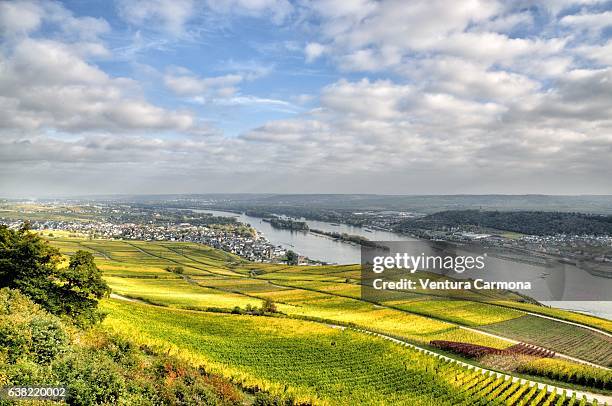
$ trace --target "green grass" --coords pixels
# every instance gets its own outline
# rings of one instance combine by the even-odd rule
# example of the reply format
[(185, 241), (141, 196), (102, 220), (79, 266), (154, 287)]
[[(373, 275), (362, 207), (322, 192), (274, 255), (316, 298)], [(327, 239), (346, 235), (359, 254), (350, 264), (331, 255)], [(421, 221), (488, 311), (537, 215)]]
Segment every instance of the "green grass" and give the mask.
[[(401, 293), (401, 300), (388, 300), (380, 304), (409, 312), (467, 326), (479, 326), (521, 317), (524, 313), (519, 311), (486, 303), (456, 299), (445, 298), (419, 293)], [(293, 282), (276, 281), (277, 283), (289, 286), (314, 290), (327, 293), (359, 299), (361, 295), (361, 286), (350, 283), (345, 283), (301, 281)]]
[[(445, 322), (475, 327), (498, 323), (520, 317), (522, 313), (507, 306), (528, 310), (547, 310), (568, 319), (579, 317), (581, 321), (593, 319), (604, 326), (607, 321), (560, 310), (507, 301), (501, 302), (504, 306), (465, 300), (456, 300), (420, 293), (401, 299), (382, 303), (395, 309), (384, 309), (360, 300), (360, 287), (358, 283), (359, 266), (314, 266), (310, 267), (249, 263), (233, 255), (198, 244), (188, 243), (98, 240), (78, 239), (61, 236), (51, 241), (66, 255), (80, 249), (88, 249), (96, 255), (96, 260), (110, 284), (117, 292), (146, 299), (159, 304), (184, 308), (231, 307), (257, 303), (259, 299), (270, 299), (278, 303), (281, 311), (294, 316), (319, 318), (342, 323), (350, 323), (390, 334), (423, 344), (432, 339), (462, 340), (504, 348), (508, 343), (473, 332), (462, 330)], [(184, 281), (166, 281), (177, 277), (164, 270), (169, 266), (182, 266), (187, 276), (201, 286), (194, 286)], [(550, 340), (533, 337), (534, 343), (546, 346)], [(347, 275), (351, 275), (353, 283), (346, 283)], [(505, 334), (503, 324), (498, 333)]]
[(612, 321), (598, 317), (564, 310), (555, 308), (527, 303), (515, 302), (502, 302), (504, 301), (495, 303), (501, 306), (509, 307), (530, 312), (544, 315), (593, 327), (600, 329), (609, 333), (612, 333)]
[(438, 317), (448, 321), (470, 326), (479, 326), (496, 323), (521, 317), (524, 313), (514, 310), (500, 307), (485, 303), (460, 300), (417, 300), (408, 302), (386, 303), (386, 304), (415, 313), (430, 316)]

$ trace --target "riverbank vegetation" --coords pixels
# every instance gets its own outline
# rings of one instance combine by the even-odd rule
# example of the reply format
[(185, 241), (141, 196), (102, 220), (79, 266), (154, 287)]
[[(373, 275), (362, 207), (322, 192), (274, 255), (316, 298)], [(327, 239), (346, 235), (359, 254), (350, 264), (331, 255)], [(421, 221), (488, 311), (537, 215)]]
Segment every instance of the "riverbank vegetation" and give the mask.
[(493, 211), (471, 210), (453, 210), (435, 213), (422, 217), (403, 220), (394, 229), (399, 232), (409, 233), (414, 230), (446, 230), (458, 227), (472, 226), (481, 229), (501, 230), (524, 234), (545, 236), (561, 234), (578, 235), (612, 235), (612, 216), (577, 213), (532, 211)]

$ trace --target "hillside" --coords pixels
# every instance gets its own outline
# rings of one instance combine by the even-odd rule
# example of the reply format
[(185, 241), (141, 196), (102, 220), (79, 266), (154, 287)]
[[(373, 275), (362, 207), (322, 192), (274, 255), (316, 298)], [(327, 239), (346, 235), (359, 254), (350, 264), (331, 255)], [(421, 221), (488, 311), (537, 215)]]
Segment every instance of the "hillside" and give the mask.
[[(100, 240), (65, 237), (60, 232), (49, 240), (67, 258), (83, 250), (92, 254), (113, 294), (100, 305), (106, 316), (101, 324), (84, 328), (72, 324), (70, 320), (50, 315), (16, 291), (0, 290), (0, 340), (3, 344), (0, 380), (5, 385), (54, 384), (66, 386), (68, 404), (244, 404), (267, 405), (406, 404), (428, 405), (487, 404), (498, 398), (509, 404), (574, 404), (584, 396), (604, 402), (610, 400), (612, 375), (604, 366), (612, 364), (611, 321), (555, 310), (556, 316), (572, 320), (576, 325), (527, 314), (523, 311), (549, 313), (553, 310), (524, 302), (511, 292), (460, 292), (443, 298), (425, 290), (398, 297), (391, 295), (375, 303), (361, 300), (358, 266), (292, 266), (249, 262), (227, 253), (194, 243)], [(469, 348), (496, 354), (494, 358), (481, 356)], [(533, 345), (515, 345), (517, 339)]]
[[(66, 255), (81, 248), (93, 252), (106, 280), (119, 300), (105, 301), (102, 308), (109, 313), (102, 326), (142, 344), (191, 359), (193, 363), (234, 382), (247, 391), (265, 390), (275, 396), (303, 399), (307, 403), (356, 403), (351, 391), (375, 402), (385, 399), (396, 399), (392, 403), (427, 403), (434, 393), (442, 394), (440, 404), (470, 403), (484, 396), (502, 383), (491, 379), (475, 393), (455, 388), (466, 383), (449, 377), (460, 376), (471, 379), (461, 367), (445, 363), (360, 333), (359, 329), (378, 332), (433, 350), (429, 341), (444, 340), (482, 345), (503, 349), (511, 346), (513, 342), (485, 334), (491, 325), (501, 337), (511, 332), (513, 338), (526, 339), (556, 351), (605, 365), (612, 361), (612, 347), (604, 334), (556, 321), (536, 318), (535, 325), (525, 324), (526, 328), (505, 330), (505, 324), (527, 318), (523, 310), (546, 313), (552, 309), (519, 302), (519, 298), (508, 294), (495, 298), (467, 292), (463, 297), (436, 297), (424, 291), (376, 305), (360, 300), (359, 266), (321, 266), (307, 267), (250, 263), (231, 255), (198, 244), (161, 242), (90, 240), (55, 237), (50, 241)], [(557, 316), (611, 332), (612, 323), (602, 319), (556, 310)], [(532, 376), (535, 380), (548, 380), (562, 386), (590, 391), (602, 390), (586, 385)], [(379, 364), (388, 352), (404, 360), (395, 366), (393, 358)], [(535, 336), (529, 332), (545, 328), (547, 335)], [(168, 271), (173, 267), (183, 267), (182, 275)], [(387, 376), (393, 386), (377, 380), (379, 376)], [(518, 393), (519, 386), (506, 385), (505, 389)], [(264, 310), (267, 303), (273, 303), (273, 311)], [(420, 387), (413, 386), (415, 381), (424, 382)], [(469, 362), (479, 364), (481, 360), (475, 359)]]
[(395, 227), (397, 232), (409, 232), (416, 229), (441, 230), (464, 226), (470, 226), (515, 232), (524, 234), (537, 235), (555, 235), (559, 234), (582, 235), (612, 235), (612, 216), (593, 215), (580, 213), (548, 212), (536, 211), (492, 211), (470, 210), (455, 210), (435, 213), (424, 217), (404, 220)]

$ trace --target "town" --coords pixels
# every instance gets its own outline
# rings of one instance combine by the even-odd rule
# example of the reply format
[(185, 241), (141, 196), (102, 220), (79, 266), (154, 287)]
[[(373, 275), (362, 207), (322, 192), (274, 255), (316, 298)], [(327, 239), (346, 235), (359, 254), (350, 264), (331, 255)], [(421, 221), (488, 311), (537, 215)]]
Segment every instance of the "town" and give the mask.
[[(48, 220), (30, 221), (29, 226), (32, 230), (41, 231), (48, 231), (48, 235), (53, 237), (53, 231), (65, 231), (70, 233), (74, 236), (87, 236), (92, 239), (163, 241), (194, 242), (203, 244), (235, 254), (245, 259), (255, 262), (282, 262), (286, 260), (287, 252), (284, 248), (272, 244), (255, 230), (240, 223), (232, 224), (198, 226), (187, 223), (159, 225), (153, 224), (120, 223), (102, 222), (97, 221), (89, 222)], [(0, 218), (0, 224), (5, 224), (15, 229), (23, 226), (24, 221)], [(299, 256), (299, 262), (306, 262), (305, 258)]]

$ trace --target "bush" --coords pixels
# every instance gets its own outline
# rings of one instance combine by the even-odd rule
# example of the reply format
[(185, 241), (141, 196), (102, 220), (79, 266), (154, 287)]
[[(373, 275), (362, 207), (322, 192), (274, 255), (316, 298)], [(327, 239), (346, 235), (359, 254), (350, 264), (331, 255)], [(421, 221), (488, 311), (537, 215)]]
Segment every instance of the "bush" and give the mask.
[(8, 363), (14, 363), (21, 359), (25, 360), (30, 359), (40, 364), (48, 364), (60, 354), (65, 351), (68, 345), (68, 335), (62, 323), (57, 317), (47, 314), (23, 295), (17, 291), (5, 288), (0, 290), (0, 350)]
[(177, 274), (181, 275), (184, 274), (184, 268), (181, 266), (169, 266), (165, 268), (166, 271)]
[(54, 364), (54, 370), (61, 381), (66, 383), (67, 393), (66, 401), (70, 404), (84, 405), (99, 404), (116, 404), (125, 392), (126, 383), (118, 366), (108, 356), (88, 350), (83, 351), (76, 351)]
[(59, 385), (67, 387), (66, 403), (74, 405), (113, 404), (164, 405), (235, 405), (242, 404), (244, 397), (241, 391), (227, 379), (206, 373), (205, 368), (197, 368), (173, 356), (159, 354), (152, 348), (137, 345), (129, 339), (107, 333), (101, 325), (81, 331), (73, 326), (68, 330), (59, 318), (48, 313), (18, 291), (5, 288), (0, 290), (0, 386), (19, 385)]
[(292, 399), (283, 399), (278, 396), (274, 396), (264, 392), (257, 392), (253, 405), (254, 406), (284, 406), (293, 405), (294, 403)]
[(32, 345), (32, 351), (36, 356), (38, 363), (45, 364), (50, 362), (67, 349), (68, 341), (68, 336), (62, 324), (55, 318), (38, 316), (30, 322)]

